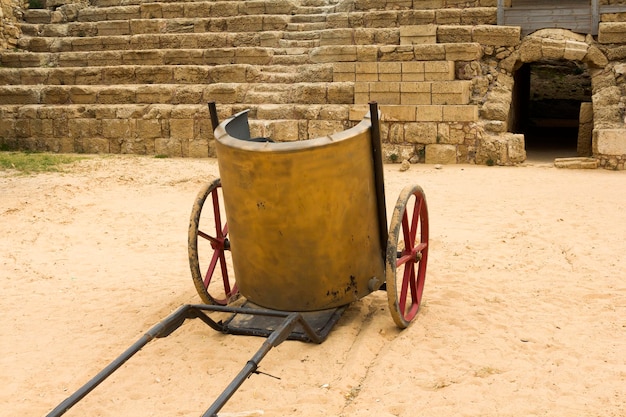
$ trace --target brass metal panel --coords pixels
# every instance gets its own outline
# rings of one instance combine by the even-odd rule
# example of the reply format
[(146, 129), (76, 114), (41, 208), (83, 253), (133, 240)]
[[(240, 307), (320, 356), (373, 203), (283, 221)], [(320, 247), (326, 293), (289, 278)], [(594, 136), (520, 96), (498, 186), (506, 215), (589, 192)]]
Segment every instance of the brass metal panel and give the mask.
[(226, 133), (226, 127), (235, 117), (221, 123), (215, 131), (217, 153), (231, 244), (234, 272), (241, 294), (249, 300), (265, 308), (287, 311), (314, 311), (346, 305), (370, 293), (369, 282), (373, 277), (384, 282), (384, 263), (379, 235), (372, 153), (370, 142), (371, 123), (368, 117), (353, 128), (325, 137), (296, 142), (258, 143), (235, 139)]

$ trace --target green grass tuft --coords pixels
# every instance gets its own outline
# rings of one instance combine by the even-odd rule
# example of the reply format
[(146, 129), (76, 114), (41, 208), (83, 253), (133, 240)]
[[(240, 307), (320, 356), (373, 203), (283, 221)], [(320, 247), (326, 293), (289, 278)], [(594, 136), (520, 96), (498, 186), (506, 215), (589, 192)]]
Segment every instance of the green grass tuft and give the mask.
[(42, 153), (18, 152), (0, 152), (0, 170), (15, 170), (22, 174), (26, 174), (46, 172), (63, 172), (62, 165), (69, 164), (86, 158), (84, 157), (69, 155)]

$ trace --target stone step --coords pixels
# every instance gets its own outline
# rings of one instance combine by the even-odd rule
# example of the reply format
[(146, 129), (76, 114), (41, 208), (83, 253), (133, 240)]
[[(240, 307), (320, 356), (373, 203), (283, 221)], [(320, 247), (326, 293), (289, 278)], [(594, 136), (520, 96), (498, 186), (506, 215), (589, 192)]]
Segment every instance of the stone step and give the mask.
[[(20, 38), (17, 45), (19, 50), (33, 52), (76, 52), (126, 50), (167, 49), (200, 49), (234, 47), (268, 47), (275, 48), (298, 47), (305, 47), (309, 48), (322, 45), (344, 45), (399, 44), (401, 39), (399, 28), (385, 29), (387, 28), (355, 29), (341, 28), (343, 29), (328, 29), (321, 31), (305, 31), (299, 32), (277, 31), (226, 33), (204, 33), (150, 34), (88, 37), (69, 36), (59, 37), (49, 37), (25, 35)], [(471, 32), (468, 37), (471, 41)]]
[(556, 168), (573, 169), (597, 169), (599, 165), (599, 161), (595, 158), (585, 157), (572, 157), (570, 158), (556, 158), (554, 161), (554, 165)]
[(481, 45), (477, 43), (451, 43), (447, 44), (397, 45), (329, 45), (312, 48), (276, 48), (254, 47), (195, 49), (160, 49), (116, 51), (40, 53), (10, 51), (0, 54), (0, 65), (9, 68), (50, 67), (80, 67), (136, 65), (216, 65), (239, 64), (264, 65), (298, 65), (318, 63), (356, 62), (359, 56), (369, 56), (382, 62), (399, 61), (470, 61), (480, 59), (483, 53)]
[(79, 85), (168, 84), (201, 84), (234, 82), (247, 83), (290, 83), (313, 82), (333, 82), (333, 64), (321, 64), (307, 65), (297, 66), (289, 65), (258, 66), (248, 65), (186, 66), (169, 65), (147, 66), (84, 67), (46, 68), (0, 68), (0, 85), (24, 86), (39, 85), (63, 85), (68, 86)]
[(305, 31), (319, 31), (327, 29), (327, 25), (325, 21), (324, 22), (306, 23), (288, 23), (285, 30), (290, 31), (302, 32)]
[(242, 64), (265, 65), (276, 64), (273, 56), (290, 54), (297, 55), (303, 54), (298, 47), (293, 52), (286, 48), (281, 49), (257, 47), (241, 47), (239, 48), (183, 49), (164, 49), (101, 51), (73, 52), (45, 53), (16, 52), (2, 53), (0, 57), (0, 64), (5, 67), (81, 67), (104, 66), (142, 65), (211, 65)]
[[(285, 84), (243, 83), (185, 84), (129, 85), (124, 84), (109, 86), (76, 85), (70, 86), (60, 85), (0, 86), (0, 105), (52, 105), (75, 104), (93, 105), (112, 104), (199, 104), (214, 100), (222, 104), (269, 103), (284, 104), (288, 103), (311, 104), (348, 104), (353, 102), (353, 85), (349, 83), (306, 83)], [(329, 95), (329, 88), (333, 93)]]
[[(2, 142), (10, 148), (37, 151), (92, 153), (127, 153), (195, 157), (215, 156), (212, 144), (213, 137), (207, 105), (203, 102), (198, 104), (162, 104), (32, 105), (0, 105), (0, 116), (3, 122), (0, 126), (0, 135), (11, 138)], [(363, 117), (367, 109), (348, 105), (310, 104), (228, 104), (218, 103), (218, 112), (220, 121), (242, 110), (249, 110), (251, 133), (255, 136), (271, 137), (275, 140), (286, 141), (309, 139), (328, 135), (353, 126)]]
[(23, 36), (18, 40), (18, 48), (23, 51), (36, 52), (72, 52), (111, 51), (116, 50), (120, 51), (156, 49), (197, 49), (243, 47), (280, 47), (280, 40), (284, 38), (287, 32), (273, 32), (269, 31), (261, 33), (250, 32), (240, 33), (200, 33), (178, 34), (152, 34), (92, 37), (74, 37), (68, 36), (60, 38), (49, 37)]
[(347, 13), (332, 13), (324, 16), (325, 22), (301, 23), (293, 23), (290, 15), (281, 14), (220, 17), (202, 17), (190, 18), (175, 16), (162, 18), (74, 22), (62, 23), (21, 23), (20, 28), (24, 35), (42, 37), (61, 37), (65, 36), (86, 37), (171, 33), (192, 33), (215, 32), (225, 33), (277, 31), (281, 30), (296, 31), (309, 31), (344, 28), (396, 28), (404, 26), (432, 24), (459, 25), (495, 25), (497, 21), (497, 8), (474, 8), (472, 9), (412, 10), (361, 12)]
[[(146, 2), (134, 4), (127, 3), (120, 5), (94, 7), (90, 6), (72, 9), (72, 13), (58, 12), (52, 8), (32, 9), (24, 10), (23, 19), (26, 23), (45, 24), (62, 21), (93, 22), (135, 19), (174, 18), (230, 17), (252, 15), (281, 15), (306, 14), (301, 12), (314, 11), (306, 8), (299, 11), (296, 5), (289, 1), (260, 0), (254, 1), (205, 1), (169, 2)], [(330, 8), (324, 10), (334, 10)]]

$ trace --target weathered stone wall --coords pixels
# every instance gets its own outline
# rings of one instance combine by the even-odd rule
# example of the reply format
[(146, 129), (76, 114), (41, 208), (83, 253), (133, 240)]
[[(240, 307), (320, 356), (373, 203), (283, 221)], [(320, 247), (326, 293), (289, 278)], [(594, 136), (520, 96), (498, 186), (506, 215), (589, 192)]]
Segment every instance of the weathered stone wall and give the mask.
[(17, 40), (20, 34), (20, 30), (16, 24), (20, 15), (21, 5), (19, 0), (0, 0), (0, 50), (14, 48), (17, 44)]
[[(206, 101), (216, 100), (222, 118), (249, 108), (252, 134), (287, 141), (321, 136), (351, 127), (364, 116), (369, 101), (378, 101), (382, 111), (382, 133), (385, 161), (510, 165), (525, 161), (524, 136), (512, 133), (514, 74), (522, 64), (547, 60), (573, 60), (585, 64), (592, 78), (592, 117), (586, 129), (594, 128), (592, 153), (604, 168), (623, 169), (626, 158), (625, 132), (626, 86), (626, 19), (618, 14), (604, 15), (597, 39), (561, 30), (543, 30), (521, 39), (519, 27), (495, 26), (497, 0), (431, 0), (343, 1), (337, 12), (327, 16), (326, 25), (313, 45), (287, 49), (286, 26), (295, 7), (293, 2), (238, 2), (232, 15), (193, 19), (194, 2), (143, 3), (134, 7), (86, 7), (85, 1), (48, 0), (43, 10), (28, 15), (34, 24), (16, 46), (38, 53), (0, 53), (4, 67), (2, 75), (5, 86), (0, 93), (0, 144), (11, 147), (62, 152), (132, 153), (200, 157), (215, 155)], [(262, 4), (285, 16), (257, 14), (241, 15), (240, 10), (252, 13)], [(275, 66), (299, 68), (292, 73), (276, 73), (262, 69)], [(166, 20), (181, 14), (194, 20), (192, 25)], [(57, 22), (72, 22), (67, 25), (48, 25)]]

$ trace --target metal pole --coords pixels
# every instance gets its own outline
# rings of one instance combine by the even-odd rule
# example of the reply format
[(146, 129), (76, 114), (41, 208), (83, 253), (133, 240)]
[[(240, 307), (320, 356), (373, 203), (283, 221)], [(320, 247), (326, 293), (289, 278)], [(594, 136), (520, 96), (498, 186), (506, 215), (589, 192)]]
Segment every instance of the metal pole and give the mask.
[(219, 121), (217, 113), (216, 105), (215, 101), (210, 101), (209, 103), (208, 101), (208, 106), (213, 130), (215, 130), (219, 124)]
[(264, 342), (261, 347), (253, 357), (248, 361), (244, 367), (214, 402), (211, 406), (201, 417), (217, 417), (217, 414), (236, 391), (250, 375), (256, 371), (260, 362), (272, 348), (277, 346), (285, 340), (296, 326), (297, 324), (305, 323), (300, 313), (291, 313), (285, 320)]
[(61, 403), (48, 414), (47, 417), (57, 417), (62, 415), (94, 389), (115, 371), (119, 368), (148, 343), (155, 338), (164, 337), (168, 335), (182, 325), (185, 319), (188, 318), (189, 306), (184, 305), (162, 321), (154, 326), (130, 347), (94, 377), (73, 394)]
[(385, 259), (386, 248), (388, 237), (386, 205), (384, 186), (384, 178), (382, 156), (382, 149), (378, 108), (377, 102), (369, 102), (370, 109), (371, 131), (371, 144), (373, 157), (375, 182), (377, 203), (377, 210), (381, 249), (381, 256)]

